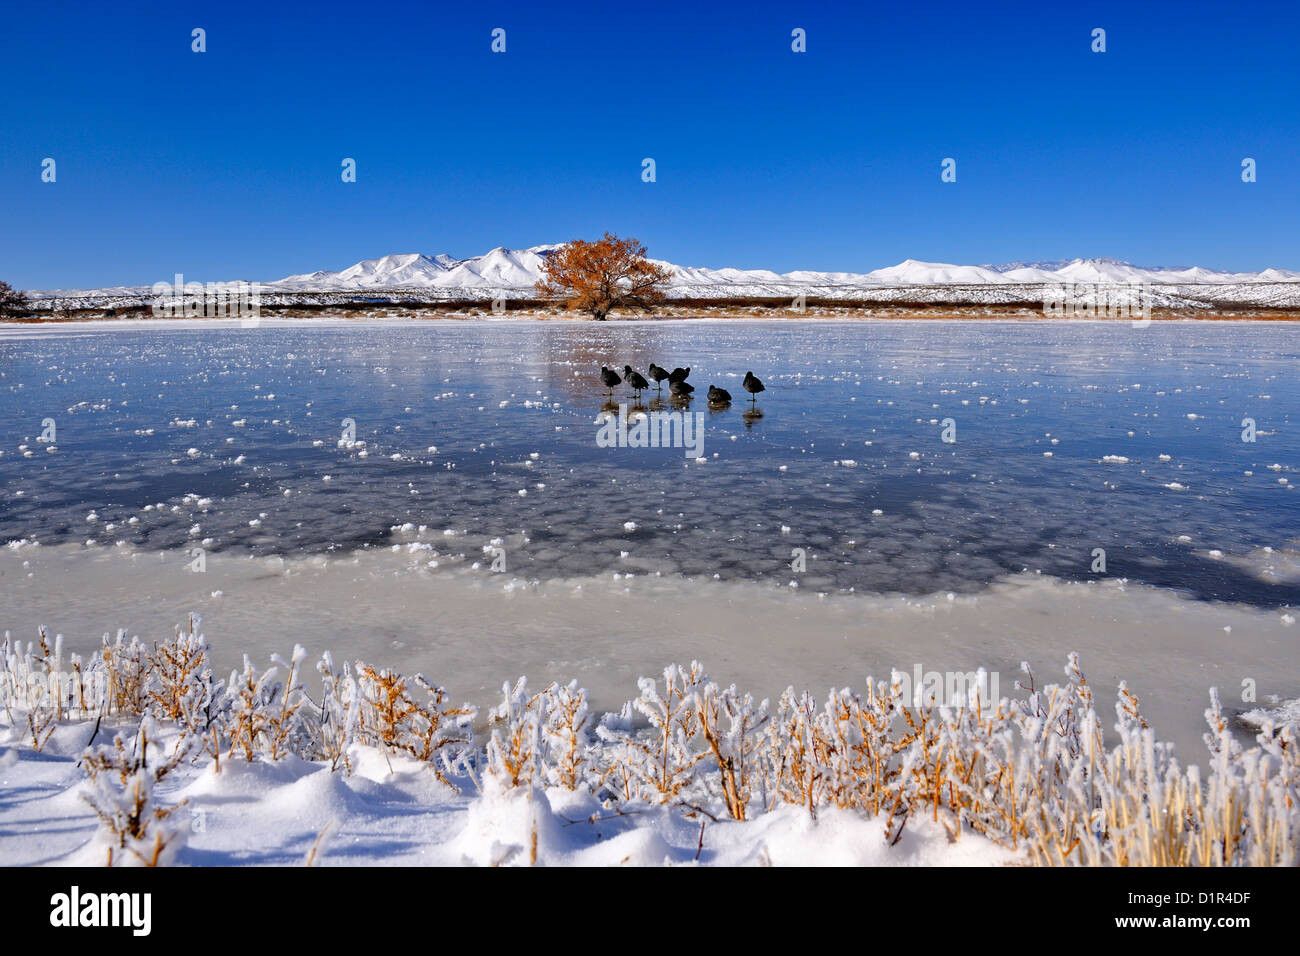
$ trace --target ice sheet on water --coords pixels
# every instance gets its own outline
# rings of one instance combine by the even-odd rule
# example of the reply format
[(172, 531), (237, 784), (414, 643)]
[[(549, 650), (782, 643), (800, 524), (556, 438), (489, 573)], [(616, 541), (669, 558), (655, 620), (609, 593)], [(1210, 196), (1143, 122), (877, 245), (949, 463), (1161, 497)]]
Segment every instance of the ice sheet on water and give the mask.
[[(825, 590), (968, 593), (1024, 568), (1069, 578), (1089, 577), (1093, 547), (1106, 547), (1109, 573), (1211, 597), (1269, 604), (1297, 603), (1300, 584), (1206, 557), (1207, 548), (1231, 555), (1287, 545), (1300, 527), (1300, 500), (1292, 485), (1300, 444), (1285, 424), (1297, 405), (1292, 332), (1262, 323), (1160, 323), (1147, 327), (1037, 323), (517, 323), (478, 325), (416, 324), (117, 329), (0, 337), (0, 486), (0, 540), (84, 541), (151, 549), (190, 548), (197, 524), (211, 549), (282, 555), (386, 546), (406, 524), (461, 531), (467, 553), (499, 535), (522, 535), (507, 557), (510, 572), (535, 580), (598, 572), (682, 574), (787, 584), (793, 547), (806, 548), (809, 572)], [(703, 466), (676, 449), (600, 448), (594, 440), (605, 399), (599, 364), (691, 366), (700, 388), (754, 368), (769, 386), (754, 409), (689, 407), (704, 414)], [(23, 458), (50, 414), (59, 422), (59, 455)], [(1241, 442), (1240, 419), (1249, 410), (1260, 422), (1257, 443)], [(639, 414), (676, 408), (650, 389)], [(958, 442), (945, 444), (936, 421), (956, 420)]]

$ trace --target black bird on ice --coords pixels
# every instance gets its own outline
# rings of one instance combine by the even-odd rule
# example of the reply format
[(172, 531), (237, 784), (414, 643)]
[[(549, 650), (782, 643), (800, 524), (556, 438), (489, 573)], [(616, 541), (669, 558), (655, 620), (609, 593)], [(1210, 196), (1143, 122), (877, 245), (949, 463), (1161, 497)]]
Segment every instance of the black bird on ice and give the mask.
[(629, 365), (625, 365), (624, 370), (624, 380), (635, 392), (639, 393), (648, 387), (649, 383), (640, 373), (636, 371)]
[(657, 385), (659, 391), (662, 391), (662, 382), (670, 378), (670, 374), (667, 370), (660, 367), (653, 363), (651, 363), (648, 370), (649, 376)]
[(602, 365), (601, 370), (602, 383), (608, 388), (611, 398), (614, 386), (620, 384), (622, 380), (616, 372)]
[(764, 391), (765, 387), (759, 378), (753, 375), (752, 371), (747, 371), (742, 384), (745, 390), (751, 394), (751, 402), (755, 402), (757, 393)]

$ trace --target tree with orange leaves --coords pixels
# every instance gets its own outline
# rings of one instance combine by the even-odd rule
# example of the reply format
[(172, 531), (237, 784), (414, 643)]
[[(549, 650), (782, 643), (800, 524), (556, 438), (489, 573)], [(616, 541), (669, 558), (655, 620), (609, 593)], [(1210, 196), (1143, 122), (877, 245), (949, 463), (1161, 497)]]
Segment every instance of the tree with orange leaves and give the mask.
[(536, 284), (537, 293), (546, 298), (564, 300), (568, 308), (588, 312), (597, 320), (605, 320), (611, 311), (620, 308), (636, 308), (649, 312), (665, 298), (665, 287), (670, 277), (669, 270), (646, 259), (644, 245), (634, 238), (622, 239), (607, 232), (596, 242), (575, 240), (551, 253), (544, 263), (541, 278)]

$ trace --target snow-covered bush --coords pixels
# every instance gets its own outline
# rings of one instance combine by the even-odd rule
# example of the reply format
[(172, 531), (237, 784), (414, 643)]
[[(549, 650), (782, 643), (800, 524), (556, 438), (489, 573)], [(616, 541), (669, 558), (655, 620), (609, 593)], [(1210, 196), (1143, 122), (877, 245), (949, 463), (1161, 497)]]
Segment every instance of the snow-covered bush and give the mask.
[[(472, 743), (470, 725), (477, 711), (471, 705), (449, 706), (445, 689), (431, 683), (421, 674), (409, 679), (389, 670), (379, 670), (358, 661), (356, 669), (360, 704), (356, 733), (356, 741), (397, 753), (406, 753), (430, 765), (441, 781), (454, 788), (444, 773), (459, 756), (458, 751)], [(408, 689), (411, 682), (424, 691), (425, 703), (418, 702)]]
[(738, 692), (734, 684), (723, 689), (710, 680), (699, 682), (691, 701), (700, 732), (709, 749), (718, 773), (724, 803), (729, 814), (734, 820), (745, 820), (755, 784), (761, 777), (762, 731), (768, 720), (768, 700), (756, 704), (751, 695)]
[(162, 804), (155, 795), (155, 786), (189, 756), (197, 740), (188, 734), (179, 735), (169, 749), (157, 745), (162, 736), (152, 718), (145, 717), (130, 745), (118, 734), (112, 744), (88, 750), (81, 759), (90, 779), (89, 793), (82, 795), (101, 821), (101, 838), (106, 848), (106, 865), (135, 865), (154, 866), (168, 863), (183, 843), (188, 829), (172, 816), (186, 801), (170, 806)]
[(587, 692), (573, 680), (564, 685), (552, 682), (539, 696), (543, 702), (544, 716), (541, 728), (544, 751), (543, 770), (546, 785), (572, 790), (590, 786), (593, 772), (591, 731), (594, 723), (589, 711)]
[(354, 741), (360, 713), (360, 694), (349, 663), (344, 662), (341, 669), (337, 668), (331, 655), (327, 650), (316, 666), (322, 682), (322, 701), (317, 711), (316, 722), (303, 722), (310, 732), (314, 728), (314, 757), (328, 761), (332, 770), (342, 768), (350, 774), (351, 768), (348, 754)]
[(148, 682), (150, 663), (148, 649), (136, 637), (126, 641), (124, 631), (119, 631), (115, 641), (110, 642), (107, 633), (102, 640), (101, 660), (107, 679), (103, 708), (106, 713), (122, 715), (139, 715), (144, 713), (149, 699)]
[(505, 788), (524, 787), (531, 789), (543, 785), (543, 738), (542, 733), (547, 701), (541, 695), (529, 696), (526, 678), (522, 677), (513, 686), (508, 682), (502, 685), (503, 702), (489, 712), (490, 729), (485, 752), (485, 772)]
[(38, 642), (22, 646), (21, 642), (13, 642), (6, 631), (0, 662), (5, 711), (10, 726), (23, 729), (26, 741), (39, 752), (48, 740), (61, 716), (61, 693), (57, 690), (59, 652), (61, 648), (57, 638), (52, 652), (47, 631), (41, 627)]
[(246, 761), (253, 762), (262, 751), (274, 711), (273, 698), (278, 687), (274, 682), (277, 670), (275, 666), (258, 673), (247, 654), (243, 656), (243, 670), (232, 673), (227, 685), (229, 705), (227, 728), (229, 743), (228, 757), (241, 750)]
[(563, 685), (553, 682), (535, 695), (528, 691), (526, 678), (522, 677), (513, 684), (502, 685), (502, 702), (489, 712), (489, 728), (485, 751), (484, 771), (505, 787), (556, 787), (571, 791), (592, 786), (597, 781), (592, 764), (591, 719), (586, 692), (573, 681)]
[(687, 670), (673, 663), (663, 670), (664, 689), (661, 693), (655, 680), (643, 677), (638, 682), (641, 694), (630, 703), (632, 711), (642, 716), (650, 725), (646, 732), (638, 732), (623, 724), (602, 723), (597, 729), (598, 738), (606, 745), (607, 758), (603, 781), (605, 787), (624, 801), (671, 802), (695, 780), (695, 767), (708, 755), (696, 715), (695, 694), (705, 676), (699, 662), (694, 662)]
[(208, 725), (209, 710), (213, 700), (212, 674), (207, 654), (208, 647), (202, 635), (197, 633), (198, 616), (190, 617), (188, 632), (176, 629), (174, 640), (157, 645), (149, 656), (149, 678), (146, 682), (147, 697), (152, 709), (160, 718), (173, 722), (194, 734), (201, 734)]
[[(85, 666), (73, 656), (64, 672), (60, 642), (41, 630), (36, 645), (4, 641), (0, 658), (0, 723), (28, 746), (43, 747), (58, 721), (140, 716), (142, 729), (129, 748), (121, 739), (86, 756), (95, 806), (118, 860), (162, 861), (179, 837), (163, 825), (172, 809), (158, 805), (153, 788), (165, 772), (205, 748), (219, 771), (221, 757), (274, 762), (291, 754), (349, 772), (368, 747), (419, 761), (449, 787), (453, 776), (467, 775), (479, 784), (478, 798), (511, 810), (531, 834), (498, 838), (533, 859), (549, 801), (606, 816), (685, 813), (696, 819), (752, 820), (765, 813), (855, 813), (880, 820), (886, 841), (896, 844), (914, 819), (942, 825), (954, 841), (969, 831), (1043, 865), (1300, 865), (1300, 745), (1295, 727), (1262, 724), (1251, 747), (1230, 729), (1216, 691), (1210, 694), (1207, 771), (1184, 765), (1146, 722), (1136, 695), (1121, 683), (1112, 732), (1104, 732), (1093, 693), (1074, 654), (1068, 658), (1062, 683), (1038, 687), (1027, 665), (1016, 697), (982, 702), (974, 681), (965, 699), (943, 701), (905, 690), (904, 674), (867, 682), (862, 694), (835, 688), (822, 700), (789, 687), (774, 706), (710, 679), (699, 663), (664, 668), (661, 681), (642, 677), (637, 698), (596, 720), (576, 680), (531, 693), (524, 678), (505, 685), (483, 736), (475, 740), (472, 705), (451, 706), (445, 690), (418, 675), (410, 678), (360, 662), (337, 665), (328, 653), (318, 662), (322, 698), (313, 703), (300, 680), (307, 653), (300, 647), (262, 672), (247, 657), (228, 682), (213, 682), (204, 642), (195, 622), (152, 650), (121, 635)], [(157, 748), (162, 733), (177, 741), (165, 754)]]
[[(260, 756), (273, 761), (293, 752), (305, 754), (312, 735), (304, 726), (304, 715), (300, 713), (307, 701), (304, 688), (299, 679), (306, 651), (297, 644), (289, 661), (272, 654), (273, 667), (259, 674), (248, 657), (244, 656), (242, 671), (232, 673), (226, 687), (227, 708), (219, 709), (229, 740), (229, 756), (239, 752), (251, 763)], [(282, 668), (287, 676), (283, 684), (276, 679)]]

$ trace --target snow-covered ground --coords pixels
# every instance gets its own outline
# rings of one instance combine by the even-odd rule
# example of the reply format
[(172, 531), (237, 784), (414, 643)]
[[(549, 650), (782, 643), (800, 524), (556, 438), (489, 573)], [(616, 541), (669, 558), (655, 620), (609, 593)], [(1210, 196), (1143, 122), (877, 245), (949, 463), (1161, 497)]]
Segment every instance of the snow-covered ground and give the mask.
[(946, 698), (942, 686), (910, 686), (904, 673), (819, 695), (788, 688), (775, 703), (714, 681), (699, 664), (664, 668), (661, 679), (641, 677), (633, 701), (598, 718), (580, 684), (505, 682), (490, 709), (462, 702), (435, 683), (365, 663), (319, 658), (316, 687), (303, 685), (310, 655), (300, 645), (268, 670), (248, 660), (220, 681), (198, 617), (159, 642), (112, 641), (85, 657), (45, 631), (29, 645), (5, 639), (0, 664), (0, 855), (9, 865), (456, 864), (485, 865), (1003, 865), (1293, 865), (1300, 857), (1296, 732), (1285, 710), (1250, 715), (1255, 741), (1238, 741), (1215, 693), (1204, 713), (1207, 772), (1185, 764), (1151, 726), (1152, 713), (1121, 683), (1106, 742), (1094, 683), (1068, 654), (1064, 683), (1046, 682), (1025, 665), (1011, 694), (987, 693), (988, 675)]
[[(303, 865), (310, 856), (314, 865), (530, 865), (636, 866), (679, 865), (998, 865), (1021, 858), (973, 833), (953, 842), (940, 824), (918, 819), (909, 824), (896, 844), (886, 842), (884, 820), (848, 810), (826, 809), (815, 820), (800, 807), (783, 806), (743, 824), (678, 806), (643, 808), (627, 815), (603, 805), (586, 791), (478, 789), (462, 778), (460, 794), (438, 780), (425, 763), (370, 748), (357, 748), (351, 776), (292, 756), (275, 763), (232, 760), (182, 765), (157, 795), (168, 804), (187, 801), (179, 812), (184, 844), (169, 862), (181, 865)], [(61, 726), (40, 754), (12, 739), (0, 745), (0, 852), (5, 865), (103, 865), (108, 849), (84, 795), (89, 792), (86, 773), (77, 764), (94, 728), (94, 722)], [(106, 743), (115, 728), (101, 727), (97, 743)], [(135, 727), (123, 725), (128, 739)]]

